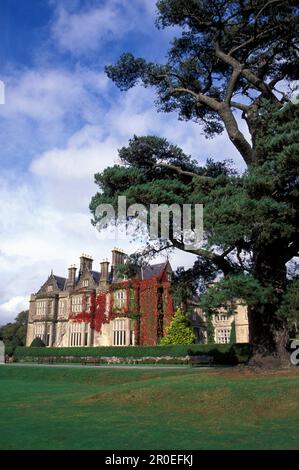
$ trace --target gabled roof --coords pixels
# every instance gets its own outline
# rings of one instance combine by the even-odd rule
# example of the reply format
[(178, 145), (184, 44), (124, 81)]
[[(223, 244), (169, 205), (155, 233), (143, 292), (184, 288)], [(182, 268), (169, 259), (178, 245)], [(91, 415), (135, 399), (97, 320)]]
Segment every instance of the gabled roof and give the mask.
[(99, 282), (101, 277), (101, 273), (96, 271), (91, 271), (91, 274), (94, 280), (98, 285)]
[(63, 290), (65, 286), (66, 282), (66, 278), (60, 276), (54, 275), (52, 276), (55, 278), (57, 285), (60, 290)]
[(162, 274), (167, 264), (167, 262), (163, 262), (165, 263), (162, 263), (151, 265), (145, 267), (138, 273), (141, 279), (149, 279), (155, 276), (158, 276)]
[(37, 294), (40, 294), (45, 293), (46, 287), (50, 285), (51, 285), (54, 287), (54, 291), (56, 288), (55, 284), (57, 285), (57, 289), (60, 290), (64, 290), (66, 282), (66, 278), (60, 276), (54, 275), (51, 271), (51, 273), (47, 280), (46, 281), (40, 288), (37, 292)]

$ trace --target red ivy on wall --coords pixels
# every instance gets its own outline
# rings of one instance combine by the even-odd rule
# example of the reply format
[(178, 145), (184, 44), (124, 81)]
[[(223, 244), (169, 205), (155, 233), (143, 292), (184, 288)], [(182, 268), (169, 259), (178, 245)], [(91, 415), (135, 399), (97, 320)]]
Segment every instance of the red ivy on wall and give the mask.
[(100, 332), (102, 328), (102, 325), (109, 322), (108, 316), (106, 314), (106, 300), (107, 292), (99, 292), (96, 296), (95, 301), (93, 321), (91, 323), (91, 328), (97, 330), (95, 331)]
[(145, 280), (140, 280), (140, 315), (141, 313), (140, 322), (140, 343), (148, 345), (155, 345), (157, 342), (157, 325), (159, 312), (158, 305), (158, 287), (157, 278), (153, 276), (153, 278)]
[(104, 323), (108, 323), (109, 319), (106, 313), (106, 298), (107, 292), (99, 292), (98, 294), (92, 293), (89, 298), (90, 304), (89, 312), (86, 311), (86, 299), (84, 296), (82, 301), (83, 311), (82, 312), (70, 315), (69, 317), (72, 321), (77, 322), (82, 322), (90, 323), (90, 327), (96, 331), (100, 332)]
[[(159, 318), (163, 317), (163, 331), (164, 333), (171, 320), (173, 313), (173, 304), (171, 290), (171, 283), (158, 276), (143, 280), (134, 279), (113, 284), (108, 291), (91, 294), (89, 300), (90, 307), (88, 313), (86, 310), (86, 298), (84, 295), (82, 304), (83, 308), (82, 312), (76, 314), (72, 314), (68, 317), (75, 322), (85, 322), (90, 323), (90, 327), (99, 333), (103, 325), (118, 317), (129, 317), (135, 320), (134, 330), (136, 344), (153, 345), (157, 344), (158, 336), (158, 324)], [(114, 304), (114, 292), (123, 288), (126, 292), (126, 301), (124, 306), (118, 308)], [(108, 312), (106, 308), (106, 299), (110, 293), (110, 299)], [(163, 292), (161, 297), (159, 294), (160, 290)]]

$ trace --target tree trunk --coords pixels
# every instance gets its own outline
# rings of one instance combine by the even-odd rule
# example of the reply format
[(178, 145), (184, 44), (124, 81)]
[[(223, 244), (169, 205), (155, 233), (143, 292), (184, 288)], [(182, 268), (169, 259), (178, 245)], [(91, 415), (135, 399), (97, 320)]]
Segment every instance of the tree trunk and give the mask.
[(249, 361), (249, 365), (255, 367), (268, 368), (282, 368), (291, 366), (290, 355), (287, 350), (288, 338), (288, 326), (286, 321), (277, 317), (274, 310), (274, 306), (270, 305), (262, 305), (253, 309), (249, 309), (248, 315), (249, 323), (249, 338), (251, 349), (251, 356)]
[(251, 356), (249, 364), (253, 366), (268, 368), (290, 367), (290, 355), (287, 350), (288, 340), (288, 325), (286, 320), (278, 315), (278, 309), (283, 295), (286, 289), (287, 280), (285, 260), (278, 255), (282, 251), (279, 245), (275, 243), (270, 247), (265, 248), (261, 251), (257, 250), (254, 254), (254, 275), (260, 282), (262, 286), (273, 288), (273, 298), (272, 302), (257, 305), (253, 308), (250, 308), (248, 313), (249, 327), (249, 339), (251, 347)]
[(230, 107), (224, 102), (218, 110), (219, 115), (222, 119), (229, 137), (231, 141), (238, 151), (239, 151), (247, 165), (251, 165), (254, 160), (254, 154), (253, 149), (249, 142), (246, 139), (243, 133), (239, 129), (237, 122), (234, 116)]

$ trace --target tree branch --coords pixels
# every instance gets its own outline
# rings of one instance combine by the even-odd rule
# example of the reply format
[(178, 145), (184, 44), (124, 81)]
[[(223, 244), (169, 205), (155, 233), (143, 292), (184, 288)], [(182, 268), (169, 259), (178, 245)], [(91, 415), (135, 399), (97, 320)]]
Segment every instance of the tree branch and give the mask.
[(231, 141), (238, 150), (242, 156), (244, 160), (247, 165), (251, 165), (254, 160), (254, 155), (253, 150), (251, 146), (244, 136), (242, 132), (239, 130), (237, 122), (229, 105), (223, 102), (219, 110), (219, 115), (222, 119), (226, 129), (229, 137)]
[(181, 175), (193, 177), (200, 177), (202, 176), (195, 173), (184, 170), (183, 170), (179, 167), (174, 165), (162, 163), (158, 163), (153, 166), (158, 167), (162, 167), (170, 169), (176, 172)]
[(256, 32), (257, 23), (259, 18), (265, 9), (266, 10), (271, 4), (280, 3), (281, 3), (281, 0), (269, 0), (259, 11), (256, 16), (255, 20), (254, 29)]
[(236, 69), (241, 68), (241, 75), (245, 78), (259, 91), (267, 98), (275, 102), (280, 104), (279, 100), (278, 100), (266, 84), (249, 69), (244, 67), (240, 62), (230, 55), (223, 52), (220, 48), (218, 43), (216, 41), (215, 48), (216, 56), (226, 64), (231, 66)]
[(233, 101), (230, 101), (230, 105), (233, 107), (243, 111), (247, 112), (249, 108), (249, 105), (245, 105), (245, 104)]
[(188, 251), (188, 252), (207, 259), (209, 260), (218, 266), (218, 267), (225, 275), (230, 273), (235, 272), (235, 269), (231, 263), (227, 260), (225, 258), (223, 255), (219, 255), (213, 252), (203, 249), (200, 248), (192, 250), (186, 250), (183, 243), (178, 241), (179, 240), (171, 240), (171, 243), (172, 241), (174, 247), (184, 251)]
[(188, 93), (202, 103), (205, 104), (211, 108), (216, 111), (218, 111), (221, 103), (217, 100), (214, 98), (205, 95), (201, 93), (197, 93), (187, 88), (181, 87), (176, 87), (178, 88), (173, 88), (170, 93), (172, 94), (177, 93)]
[(233, 48), (229, 51), (228, 55), (233, 55), (234, 53), (250, 44), (259, 39), (268, 33), (280, 28), (282, 26), (278, 25), (276, 26), (268, 29), (261, 32), (257, 35), (255, 35), (253, 36), (243, 43)]
[(225, 95), (224, 101), (228, 103), (230, 103), (237, 81), (241, 73), (241, 67), (234, 67), (233, 70), (232, 74), (228, 83), (228, 84)]

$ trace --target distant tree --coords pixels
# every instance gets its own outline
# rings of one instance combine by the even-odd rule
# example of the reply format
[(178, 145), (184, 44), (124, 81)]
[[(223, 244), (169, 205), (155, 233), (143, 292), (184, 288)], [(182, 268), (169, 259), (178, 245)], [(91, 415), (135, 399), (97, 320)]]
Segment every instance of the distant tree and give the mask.
[(17, 346), (24, 346), (26, 343), (26, 337), (28, 318), (29, 311), (21, 311), (17, 316), (14, 322), (9, 323), (0, 327), (0, 335), (3, 339), (5, 346), (6, 353), (9, 355), (13, 355), (14, 351)]
[(43, 341), (40, 337), (35, 337), (37, 338), (34, 338), (30, 346), (31, 347), (45, 347), (45, 343)]
[(195, 343), (196, 339), (196, 336), (192, 327), (185, 313), (181, 309), (177, 309), (169, 326), (166, 335), (161, 339), (160, 344), (163, 345), (168, 345), (172, 344), (176, 345), (181, 344), (186, 344), (186, 345)]

